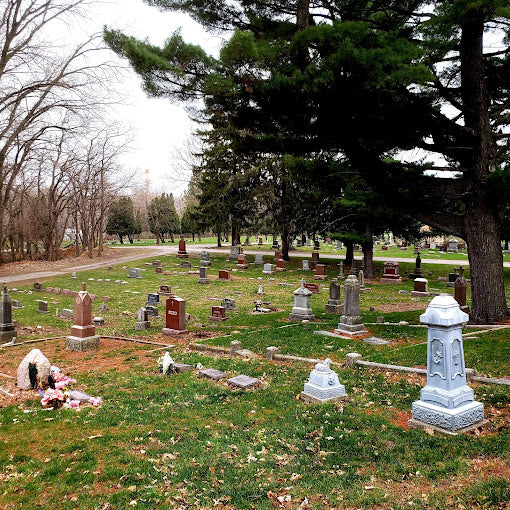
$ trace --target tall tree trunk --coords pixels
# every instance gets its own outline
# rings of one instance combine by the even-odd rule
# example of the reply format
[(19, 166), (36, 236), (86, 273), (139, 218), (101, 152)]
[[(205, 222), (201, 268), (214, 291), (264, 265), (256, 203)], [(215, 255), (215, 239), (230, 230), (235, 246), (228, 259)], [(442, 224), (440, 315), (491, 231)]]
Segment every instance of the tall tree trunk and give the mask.
[(217, 232), (217, 247), (221, 247), (222, 246), (221, 243), (221, 230), (220, 228)]
[(240, 230), (239, 225), (237, 221), (233, 219), (232, 222), (231, 232), (232, 234), (232, 246), (235, 246), (241, 244), (240, 237)]
[(485, 82), (485, 74), (483, 50), (484, 15), (481, 9), (474, 7), (469, 16), (465, 16), (461, 24), (462, 32), (460, 46), (461, 68), (461, 95), (464, 108), (464, 124), (474, 134), (471, 141), (472, 149), (464, 162), (469, 170), (464, 176), (467, 190), (463, 197), (466, 209), (464, 219), (471, 274), (472, 297), (470, 321), (474, 323), (491, 323), (499, 320), (508, 314), (505, 295), (501, 237), (498, 223), (490, 206), (491, 202), (485, 185), (487, 177), (496, 165), (497, 150), (490, 122), (488, 107), (490, 102)]
[(352, 263), (354, 259), (354, 243), (351, 241), (346, 241), (345, 243), (346, 249), (346, 253), (344, 263), (348, 266), (352, 265)]
[(373, 276), (373, 235), (372, 224), (366, 223), (365, 227), (365, 231), (364, 235), (366, 239), (362, 242), (363, 260), (363, 269), (365, 277), (372, 278)]
[(283, 260), (288, 261), (290, 261), (288, 251), (289, 253), (289, 229), (288, 225), (284, 225), (283, 224), (281, 233), (282, 243), (282, 256)]

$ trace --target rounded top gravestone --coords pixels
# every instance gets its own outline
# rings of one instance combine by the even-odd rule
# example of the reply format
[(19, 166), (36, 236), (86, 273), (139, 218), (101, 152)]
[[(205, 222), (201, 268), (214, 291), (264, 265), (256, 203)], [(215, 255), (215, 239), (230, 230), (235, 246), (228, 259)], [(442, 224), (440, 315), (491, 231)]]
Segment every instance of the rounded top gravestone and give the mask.
[(430, 303), (425, 313), (420, 316), (420, 322), (428, 325), (435, 326), (449, 327), (461, 324), (467, 322), (469, 319), (469, 315), (461, 311), (458, 302), (450, 295), (443, 294), (435, 297)]

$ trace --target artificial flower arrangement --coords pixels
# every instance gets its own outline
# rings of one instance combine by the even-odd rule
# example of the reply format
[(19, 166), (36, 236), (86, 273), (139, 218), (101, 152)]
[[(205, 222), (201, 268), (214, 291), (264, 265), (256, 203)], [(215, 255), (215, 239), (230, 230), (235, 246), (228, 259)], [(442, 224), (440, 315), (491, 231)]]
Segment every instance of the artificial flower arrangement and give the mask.
[[(42, 407), (57, 409), (61, 407), (78, 410), (81, 404), (80, 400), (72, 399), (71, 396), (69, 385), (76, 383), (76, 380), (71, 378), (60, 372), (58, 367), (52, 366), (50, 369), (50, 374), (48, 381), (50, 387), (45, 390), (39, 389), (39, 392), (42, 397), (41, 401)], [(89, 403), (96, 407), (102, 406), (102, 397), (90, 397)]]
[(174, 371), (174, 366), (175, 362), (174, 361), (170, 356), (169, 352), (167, 350), (164, 355), (158, 358), (158, 363), (159, 371), (163, 373), (164, 375), (168, 375), (172, 374), (175, 370)]

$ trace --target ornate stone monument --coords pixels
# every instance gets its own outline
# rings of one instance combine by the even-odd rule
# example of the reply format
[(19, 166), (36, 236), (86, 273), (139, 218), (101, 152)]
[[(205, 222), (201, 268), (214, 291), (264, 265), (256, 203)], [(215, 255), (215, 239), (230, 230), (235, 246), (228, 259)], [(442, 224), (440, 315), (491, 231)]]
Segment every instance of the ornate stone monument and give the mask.
[(447, 251), (448, 252), (458, 253), (458, 240), (454, 238), (453, 237), (450, 241), (449, 239)]
[(177, 258), (187, 258), (190, 256), (189, 255), (186, 250), (186, 243), (182, 234), (180, 238), (178, 245), (178, 249)]
[(365, 289), (365, 280), (364, 273), (362, 269), (361, 268), (358, 274), (359, 278), (359, 281), (360, 291), (364, 291)]
[(288, 319), (296, 321), (307, 320), (311, 320), (315, 319), (311, 309), (311, 298), (312, 292), (305, 287), (305, 281), (303, 278), (301, 281), (301, 286), (293, 292), (294, 296), (294, 306), (290, 315)]
[(336, 402), (341, 401), (347, 398), (345, 387), (339, 383), (338, 376), (330, 367), (331, 361), (328, 357), (323, 363), (317, 363), (312, 371), (308, 382), (304, 384), (304, 390), (301, 394), (301, 400), (306, 402), (317, 403)]
[(306, 271), (310, 271), (311, 269), (309, 264), (309, 260), (305, 259), (303, 260), (302, 261), (302, 270)]
[(167, 335), (184, 334), (189, 332), (186, 329), (186, 308), (185, 310), (186, 301), (183, 299), (176, 296), (166, 299), (166, 327), (162, 331), (163, 334)]
[(409, 420), (409, 427), (432, 427), (446, 433), (452, 433), (461, 432), (479, 427), (485, 423), (483, 403), (474, 401), (474, 391), (467, 385), (461, 326), (470, 319), (467, 314), (461, 311), (458, 304), (453, 297), (446, 295), (435, 296), (424, 313), (420, 317), (420, 321), (428, 326), (427, 353), (427, 385), (421, 389), (420, 400), (413, 402), (412, 407), (413, 418)]
[(150, 327), (150, 323), (148, 319), (149, 312), (148, 311), (145, 307), (143, 307), (139, 309), (138, 314), (137, 321), (135, 324), (135, 329), (138, 330), (142, 330), (149, 329)]
[(355, 275), (349, 275), (346, 280), (344, 286), (344, 311), (337, 328), (334, 332), (341, 335), (355, 336), (364, 336), (368, 333), (365, 329), (364, 325), (361, 321), (359, 310), (359, 298), (360, 294), (359, 283)]
[(0, 342), (11, 342), (15, 343), (16, 339), (16, 330), (13, 322), (12, 321), (12, 306), (11, 299), (7, 291), (7, 287), (4, 282), (0, 301)]
[(423, 272), (421, 268), (421, 260), (420, 253), (418, 250), (415, 265), (413, 272), (409, 274), (409, 278), (412, 279), (418, 278), (422, 278), (423, 274)]
[(200, 266), (208, 267), (211, 265), (211, 261), (209, 257), (209, 252), (205, 250), (201, 252), (201, 255)]
[(74, 317), (75, 323), (71, 328), (71, 335), (67, 337), (66, 346), (67, 350), (81, 352), (91, 350), (99, 347), (99, 336), (95, 335), (95, 327), (92, 318), (92, 299), (90, 295), (86, 290), (86, 284), (82, 282), (80, 292), (75, 296), (74, 307)]
[(384, 263), (384, 272), (380, 281), (381, 283), (388, 284), (397, 284), (403, 282), (399, 274), (399, 263), (394, 261), (388, 261)]
[(343, 314), (343, 306), (341, 302), (341, 293), (340, 286), (337, 279), (335, 277), (331, 282), (329, 290), (329, 299), (326, 305), (325, 309), (326, 313), (339, 314)]

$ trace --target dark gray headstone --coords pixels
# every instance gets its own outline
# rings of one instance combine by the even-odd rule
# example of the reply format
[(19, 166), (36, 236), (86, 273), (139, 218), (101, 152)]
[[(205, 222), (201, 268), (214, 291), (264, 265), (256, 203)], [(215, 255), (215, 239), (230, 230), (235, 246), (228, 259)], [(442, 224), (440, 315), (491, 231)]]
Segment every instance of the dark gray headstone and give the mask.
[(229, 385), (243, 389), (249, 389), (260, 385), (261, 381), (259, 379), (253, 378), (242, 374), (231, 378), (227, 382)]

